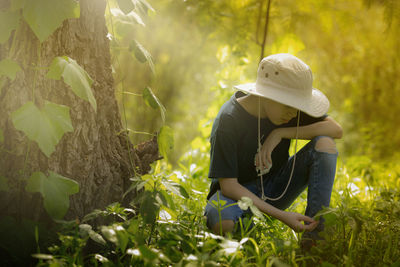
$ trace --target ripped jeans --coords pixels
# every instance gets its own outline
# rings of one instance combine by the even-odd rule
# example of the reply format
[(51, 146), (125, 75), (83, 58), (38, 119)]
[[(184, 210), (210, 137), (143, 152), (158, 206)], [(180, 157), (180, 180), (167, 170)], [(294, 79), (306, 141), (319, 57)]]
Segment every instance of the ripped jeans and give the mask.
[[(316, 149), (316, 145), (319, 139), (326, 136), (318, 136), (314, 138), (296, 154), (296, 160), (292, 179), (285, 194), (278, 200), (274, 201), (270, 200), (266, 200), (266, 202), (282, 210), (287, 209), (302, 192), (308, 187), (307, 205), (305, 215), (312, 217), (324, 207), (328, 207), (330, 202), (331, 194), (336, 171), (336, 164), (338, 154), (336, 150), (327, 152)], [(270, 198), (278, 198), (286, 188), (290, 175), (294, 158), (293, 155), (275, 176), (268, 179), (264, 179), (264, 195)], [(234, 205), (221, 210), (221, 220), (231, 220), (236, 223), (245, 213), (250, 212), (241, 210), (238, 205)], [(207, 227), (212, 228), (219, 220), (218, 210), (208, 202), (205, 208), (205, 214), (207, 218)], [(261, 179), (256, 179), (258, 180), (242, 185), (250, 191), (261, 198)], [(219, 192), (219, 199), (226, 201), (226, 206), (237, 202), (222, 195), (221, 191), (217, 191), (208, 201), (217, 200)], [(318, 232), (323, 230), (323, 218), (314, 231)]]

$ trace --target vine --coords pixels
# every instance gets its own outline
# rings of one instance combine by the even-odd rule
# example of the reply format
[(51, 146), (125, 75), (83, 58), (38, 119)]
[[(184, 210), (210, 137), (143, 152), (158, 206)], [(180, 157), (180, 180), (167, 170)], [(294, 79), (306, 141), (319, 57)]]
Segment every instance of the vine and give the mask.
[[(125, 99), (125, 94), (142, 97), (148, 106), (156, 110), (160, 110), (160, 114), (162, 119), (162, 125), (157, 136), (158, 145), (160, 153), (163, 157), (167, 159), (167, 155), (172, 148), (173, 144), (173, 132), (169, 127), (165, 125), (165, 108), (149, 87), (144, 87), (142, 94), (138, 94), (126, 91), (123, 79), (121, 81), (122, 95), (121, 99), (123, 116), (126, 131), (136, 134), (147, 134), (153, 136), (153, 134), (132, 130), (128, 128), (128, 123), (126, 114)], [(126, 15), (119, 15), (112, 11), (110, 1), (107, 1), (108, 12), (110, 17), (110, 26), (113, 38), (119, 49), (121, 47), (114, 28), (113, 16), (122, 17), (123, 23), (134, 26), (132, 20), (125, 18), (132, 16), (135, 23), (144, 26), (144, 22), (136, 12), (136, 11), (140, 11), (144, 12), (148, 10), (153, 10), (153, 8), (144, 0), (137, 1), (133, 4), (132, 0), (119, 0), (117, 2), (120, 9)], [(129, 47), (129, 50), (134, 50), (134, 53), (137, 60), (143, 63), (148, 62), (153, 73), (155, 73), (154, 66), (151, 55), (140, 43), (135, 40)], [(131, 164), (134, 170), (134, 175), (137, 176), (136, 170), (133, 164), (131, 155), (128, 149)], [(122, 69), (118, 56), (116, 62), (119, 68)], [(129, 145), (129, 135), (126, 139), (128, 147)]]
[[(134, 173), (135, 178), (137, 176), (136, 169), (135, 165), (133, 161), (130, 148), (130, 143), (129, 136), (127, 133), (126, 138), (126, 145), (127, 147), (129, 160)], [(122, 79), (121, 83), (122, 89), (122, 93), (123, 91), (121, 102), (122, 102), (123, 116), (126, 130), (127, 128), (128, 130), (128, 124), (126, 115), (125, 104), (125, 100), (124, 95), (125, 89), (124, 84)], [(109, 1), (107, 0), (107, 5), (109, 13), (111, 29), (112, 31), (113, 38), (115, 37), (115, 33), (113, 24), (112, 17), (111, 9)], [(118, 57), (116, 59), (119, 66), (120, 68), (120, 65)]]

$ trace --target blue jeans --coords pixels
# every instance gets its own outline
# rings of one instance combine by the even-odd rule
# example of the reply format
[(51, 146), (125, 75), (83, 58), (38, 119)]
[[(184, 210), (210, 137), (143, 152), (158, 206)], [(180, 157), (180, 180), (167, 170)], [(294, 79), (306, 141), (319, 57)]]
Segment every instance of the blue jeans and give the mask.
[[(312, 217), (324, 207), (329, 206), (336, 169), (336, 164), (338, 153), (332, 153), (317, 151), (315, 148), (316, 143), (322, 136), (318, 136), (313, 139), (297, 153), (293, 176), (290, 184), (284, 196), (277, 201), (266, 200), (266, 202), (277, 208), (284, 210), (290, 206), (294, 201), (305, 189), (308, 185), (307, 207), (305, 213), (306, 216)], [(275, 176), (268, 179), (264, 179), (264, 194), (270, 198), (276, 198), (281, 195), (285, 189), (289, 179), (293, 162), (293, 155)], [(221, 220), (231, 220), (236, 223), (247, 211), (243, 211), (236, 204), (221, 210)], [(205, 208), (205, 214), (207, 218), (207, 224), (210, 229), (219, 221), (218, 210), (208, 202)], [(259, 197), (261, 197), (261, 178), (250, 183), (242, 185)], [(222, 195), (221, 191), (218, 191), (210, 198), (209, 202), (213, 200), (217, 201), (219, 193), (219, 199), (226, 201), (226, 206), (237, 202)], [(315, 231), (319, 231), (323, 230), (323, 222), (322, 220)]]

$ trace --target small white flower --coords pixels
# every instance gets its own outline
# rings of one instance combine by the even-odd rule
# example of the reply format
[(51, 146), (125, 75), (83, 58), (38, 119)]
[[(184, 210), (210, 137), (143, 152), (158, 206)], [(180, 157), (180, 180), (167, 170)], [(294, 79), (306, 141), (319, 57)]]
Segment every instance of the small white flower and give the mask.
[(221, 243), (221, 247), (222, 247), (225, 254), (231, 254), (235, 252), (239, 249), (241, 248), (241, 244), (239, 242), (230, 240), (225, 240)]
[(248, 197), (242, 197), (238, 202), (238, 206), (243, 210), (247, 210), (249, 207), (253, 205), (253, 201)]
[(139, 256), (140, 256), (140, 251), (138, 249), (134, 249), (130, 248), (131, 249), (127, 249), (126, 253), (130, 255)]
[(197, 261), (198, 259), (195, 255), (191, 254), (185, 259), (188, 260), (193, 261)]

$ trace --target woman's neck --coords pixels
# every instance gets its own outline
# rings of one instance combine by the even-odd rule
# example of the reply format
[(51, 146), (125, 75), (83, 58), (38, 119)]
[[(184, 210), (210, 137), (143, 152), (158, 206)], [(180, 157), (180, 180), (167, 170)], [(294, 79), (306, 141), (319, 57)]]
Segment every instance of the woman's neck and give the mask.
[(260, 112), (261, 118), (266, 118), (267, 116), (263, 108), (263, 102), (265, 102), (261, 99), (259, 100), (259, 97), (251, 95), (247, 95), (237, 99), (237, 100), (240, 105), (251, 115), (255, 117), (258, 117), (259, 112), (258, 107), (259, 109), (259, 102), (260, 100)]

